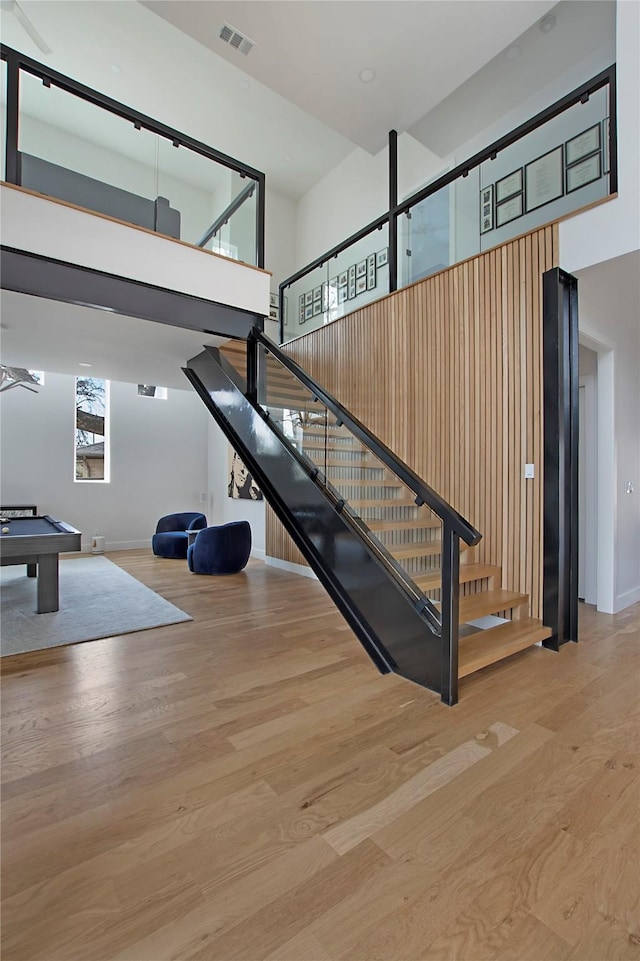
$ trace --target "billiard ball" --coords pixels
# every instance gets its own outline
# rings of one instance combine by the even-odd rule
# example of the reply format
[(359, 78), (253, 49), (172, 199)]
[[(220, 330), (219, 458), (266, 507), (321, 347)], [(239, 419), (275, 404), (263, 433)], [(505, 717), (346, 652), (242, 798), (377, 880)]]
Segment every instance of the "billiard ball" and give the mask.
[(2, 533), (9, 533), (10, 528), (8, 527), (3, 527), (2, 529)]

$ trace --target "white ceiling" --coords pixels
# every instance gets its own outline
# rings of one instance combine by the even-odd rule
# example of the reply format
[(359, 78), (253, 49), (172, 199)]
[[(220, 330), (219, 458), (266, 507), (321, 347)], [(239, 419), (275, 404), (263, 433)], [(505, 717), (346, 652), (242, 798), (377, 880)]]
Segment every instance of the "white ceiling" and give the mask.
[[(218, 346), (223, 339), (158, 323), (119, 315), (91, 308), (62, 303), (2, 290), (0, 294), (0, 307), (2, 318), (0, 342), (1, 362), (6, 365), (66, 374), (96, 376), (128, 383), (143, 383), (181, 389), (191, 389), (181, 369), (189, 359), (201, 352), (203, 345)], [(90, 370), (77, 365), (89, 361), (92, 365)]]
[[(374, 154), (384, 147), (390, 129), (404, 132), (538, 20), (554, 5), (555, 0), (521, 0), (512, 4), (498, 0), (397, 0), (388, 3), (377, 0), (307, 0), (298, 3), (287, 0), (141, 0), (145, 6), (191, 37), (362, 148)], [(226, 22), (257, 43), (247, 57), (219, 40), (219, 30)], [(363, 84), (358, 77), (363, 68), (375, 70), (375, 80)]]

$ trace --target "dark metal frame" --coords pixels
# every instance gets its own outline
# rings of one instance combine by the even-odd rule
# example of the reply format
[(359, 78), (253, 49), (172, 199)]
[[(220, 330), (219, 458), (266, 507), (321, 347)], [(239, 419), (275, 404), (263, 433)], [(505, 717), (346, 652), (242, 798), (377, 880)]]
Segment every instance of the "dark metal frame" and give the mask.
[(578, 641), (578, 318), (578, 302), (577, 279), (557, 267), (543, 274), (544, 485), (543, 554), (543, 622), (553, 630), (552, 637), (542, 643), (556, 651), (565, 641)]
[(263, 318), (256, 313), (196, 296), (87, 267), (0, 245), (2, 268), (0, 275), (0, 288), (62, 302), (71, 303), (170, 325), (228, 337), (245, 338), (253, 328), (263, 323)]
[(18, 148), (19, 126), (19, 94), (20, 70), (39, 78), (47, 86), (53, 85), (62, 90), (130, 122), (138, 129), (143, 128), (172, 142), (175, 148), (184, 147), (253, 180), (259, 188), (256, 218), (257, 233), (256, 242), (256, 258), (258, 267), (264, 268), (265, 182), (264, 173), (229, 156), (93, 89), (64, 75), (16, 50), (1, 44), (0, 49), (0, 59), (7, 62), (6, 149), (6, 161), (5, 180), (9, 183), (20, 185)]
[(401, 203), (397, 203), (397, 134), (393, 130), (389, 134), (389, 210), (360, 230), (285, 280), (280, 286), (280, 338), (283, 342), (283, 292), (289, 286), (338, 255), (375, 230), (388, 224), (389, 266), (389, 293), (397, 289), (398, 240), (397, 233), (397, 223), (400, 216), (410, 213), (411, 208), (461, 177), (465, 177), (474, 169), (488, 160), (495, 159), (498, 153), (579, 102), (587, 102), (590, 96), (602, 87), (609, 86), (609, 152), (610, 156), (609, 191), (612, 196), (618, 191), (617, 148), (616, 64), (613, 64), (484, 149), (441, 176)]

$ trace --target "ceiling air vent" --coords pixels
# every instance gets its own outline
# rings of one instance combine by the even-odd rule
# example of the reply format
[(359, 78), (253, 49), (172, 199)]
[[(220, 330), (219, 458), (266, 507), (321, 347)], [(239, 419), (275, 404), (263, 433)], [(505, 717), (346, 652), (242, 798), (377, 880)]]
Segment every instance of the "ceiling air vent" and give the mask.
[(255, 42), (242, 34), (235, 28), (225, 23), (220, 29), (219, 35), (220, 39), (246, 56), (255, 47)]

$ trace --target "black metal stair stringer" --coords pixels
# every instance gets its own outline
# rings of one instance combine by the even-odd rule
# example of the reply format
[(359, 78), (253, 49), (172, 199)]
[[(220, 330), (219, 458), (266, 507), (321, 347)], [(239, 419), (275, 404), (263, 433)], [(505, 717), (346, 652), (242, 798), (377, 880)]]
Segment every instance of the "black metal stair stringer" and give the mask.
[(394, 580), (369, 547), (337, 509), (328, 493), (324, 491), (298, 453), (274, 428), (261, 410), (247, 399), (241, 377), (216, 348), (206, 348), (204, 352), (188, 362), (184, 372), (231, 444), (237, 450), (265, 497), (373, 661), (381, 672), (393, 671), (439, 693), (441, 688), (441, 639), (408, 596)]

